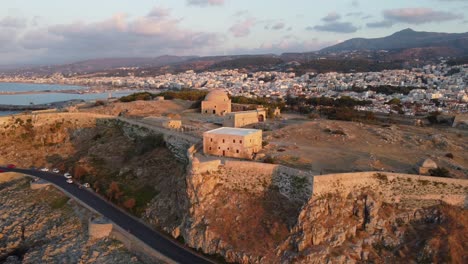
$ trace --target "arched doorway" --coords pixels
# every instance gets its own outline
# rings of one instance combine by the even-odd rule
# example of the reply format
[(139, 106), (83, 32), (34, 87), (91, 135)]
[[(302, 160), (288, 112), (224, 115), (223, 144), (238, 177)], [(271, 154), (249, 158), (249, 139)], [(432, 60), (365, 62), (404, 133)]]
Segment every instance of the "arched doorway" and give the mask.
[(258, 121), (260, 122), (264, 122), (264, 116), (263, 115), (259, 115), (258, 117)]

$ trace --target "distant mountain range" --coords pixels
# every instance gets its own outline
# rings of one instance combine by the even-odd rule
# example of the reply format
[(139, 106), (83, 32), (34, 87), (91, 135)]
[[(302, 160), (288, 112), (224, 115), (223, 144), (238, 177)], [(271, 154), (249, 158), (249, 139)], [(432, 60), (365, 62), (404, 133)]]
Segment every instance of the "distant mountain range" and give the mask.
[[(399, 68), (404, 63), (419, 63), (437, 60), (440, 57), (458, 58), (468, 56), (468, 33), (450, 33), (418, 32), (411, 29), (405, 29), (386, 37), (370, 39), (360, 38), (351, 39), (315, 52), (289, 53), (278, 55), (271, 54), (253, 55), (209, 56), (204, 57), (192, 56), (163, 56), (152, 58), (113, 58), (93, 59), (69, 64), (46, 66), (32, 66), (8, 71), (0, 66), (0, 71), (7, 72), (11, 74), (36, 75), (48, 75), (56, 73), (61, 73), (66, 75), (75, 74), (97, 74), (103, 76), (126, 76), (131, 73), (140, 76), (148, 76), (169, 73), (175, 73), (190, 70), (200, 71), (239, 68), (247, 71), (266, 70), (291, 70), (291, 65), (306, 71), (311, 70), (319, 72), (324, 71), (347, 71), (371, 69), (390, 69)], [(349, 66), (343, 67), (334, 67), (341, 65), (343, 60), (347, 61)], [(324, 63), (322, 59), (326, 59), (329, 61)], [(378, 68), (375, 63), (380, 63)]]
[[(130, 68), (134, 67), (145, 68), (156, 67), (178, 63), (192, 59), (197, 58), (196, 56), (173, 56), (166, 55), (152, 58), (135, 57), (123, 58), (103, 58), (86, 60), (68, 64), (56, 65), (43, 66), (21, 67), (21, 72), (26, 72), (31, 71), (37, 74), (37, 73), (50, 74), (58, 72), (65, 74), (76, 73), (91, 73), (116, 69), (121, 68)], [(5, 67), (4, 70), (11, 69), (11, 67)], [(19, 70), (13, 70), (13, 72), (17, 72)]]
[(358, 51), (369, 50), (373, 51), (378, 50), (396, 50), (418, 48), (442, 48), (459, 54), (468, 53), (468, 33), (446, 33), (424, 32), (418, 32), (411, 29), (405, 29), (386, 37), (370, 39), (360, 38), (354, 38), (332, 46), (323, 49), (319, 52), (325, 53), (334, 52), (352, 51), (356, 50)]

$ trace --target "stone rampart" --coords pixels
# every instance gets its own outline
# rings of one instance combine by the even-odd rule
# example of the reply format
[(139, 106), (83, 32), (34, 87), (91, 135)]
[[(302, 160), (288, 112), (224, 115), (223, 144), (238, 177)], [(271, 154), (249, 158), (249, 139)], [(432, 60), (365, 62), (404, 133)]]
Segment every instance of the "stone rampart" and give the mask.
[(151, 262), (158, 263), (176, 263), (176, 262), (165, 256), (158, 251), (150, 247), (143, 242), (127, 231), (116, 225), (113, 225), (112, 231), (110, 235), (111, 238), (121, 241), (129, 251), (133, 252), (141, 256), (145, 259), (150, 258)]
[(36, 114), (23, 114), (11, 116), (0, 117), (0, 126), (3, 126), (9, 124), (18, 118), (26, 120), (31, 119), (34, 125), (42, 125), (56, 121), (69, 121), (73, 123), (86, 124), (95, 124), (95, 119), (105, 119), (112, 118), (111, 116), (98, 114), (88, 113), (38, 113)]
[(30, 188), (33, 190), (35, 190), (47, 188), (47, 187), (52, 185), (51, 183), (41, 179), (39, 180), (32, 180), (30, 183)]
[(98, 122), (103, 122), (107, 124), (114, 124), (122, 128), (122, 130), (126, 136), (133, 139), (147, 136), (151, 134), (162, 134), (168, 148), (174, 155), (176, 159), (185, 164), (189, 162), (187, 158), (187, 149), (194, 145), (202, 140), (193, 136), (170, 130), (159, 127), (153, 126), (136, 121), (124, 118), (118, 118), (116, 119), (98, 120)]
[(97, 218), (93, 218), (89, 219), (88, 226), (88, 232), (89, 236), (95, 239), (99, 239), (110, 236), (111, 233), (113, 229), (113, 225), (112, 222), (105, 218), (101, 217)]
[(329, 193), (338, 193), (346, 197), (351, 192), (363, 188), (369, 188), (374, 191), (382, 193), (387, 198), (387, 202), (399, 202), (411, 200), (438, 200), (443, 201), (449, 204), (460, 206), (467, 206), (468, 196), (468, 180), (414, 175), (393, 173), (381, 172), (361, 172), (357, 173), (331, 174), (330, 175), (314, 176), (313, 193), (314, 198), (319, 198)]

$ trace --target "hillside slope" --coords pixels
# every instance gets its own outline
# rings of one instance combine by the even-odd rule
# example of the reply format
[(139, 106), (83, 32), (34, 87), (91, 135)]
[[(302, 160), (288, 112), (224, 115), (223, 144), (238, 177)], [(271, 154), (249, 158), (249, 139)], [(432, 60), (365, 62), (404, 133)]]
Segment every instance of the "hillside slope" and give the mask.
[(432, 47), (443, 47), (460, 53), (468, 53), (468, 33), (446, 33), (424, 32), (418, 32), (411, 29), (405, 29), (386, 37), (370, 39), (362, 38), (357, 38), (351, 39), (327, 48), (322, 49), (321, 52), (334, 52), (358, 50), (391, 50), (417, 48)]

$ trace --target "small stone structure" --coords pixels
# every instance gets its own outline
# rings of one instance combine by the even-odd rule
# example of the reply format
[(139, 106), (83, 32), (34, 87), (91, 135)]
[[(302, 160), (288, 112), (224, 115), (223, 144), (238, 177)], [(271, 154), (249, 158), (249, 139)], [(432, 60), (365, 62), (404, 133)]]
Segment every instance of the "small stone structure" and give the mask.
[(437, 169), (438, 167), (438, 166), (433, 160), (428, 158), (429, 159), (424, 160), (419, 168), (419, 174), (424, 175), (429, 175), (430, 173), (429, 171), (432, 169)]
[(252, 104), (239, 104), (233, 103), (231, 104), (232, 110), (232, 112), (236, 112), (247, 111), (254, 110), (262, 107), (262, 105)]
[(273, 117), (277, 118), (281, 116), (281, 110), (277, 107), (276, 107), (273, 112)]
[(147, 121), (152, 124), (155, 125), (165, 128), (170, 129), (180, 129), (182, 126), (182, 121), (178, 119), (173, 119), (165, 117), (148, 117), (144, 118), (144, 121)]
[(37, 190), (47, 188), (49, 186), (51, 186), (51, 183), (47, 181), (40, 179), (36, 180), (32, 180), (30, 184), (30, 188), (33, 190)]
[(237, 158), (252, 159), (256, 153), (262, 149), (262, 131), (255, 129), (247, 129), (224, 127), (208, 131), (203, 134), (203, 145), (204, 153), (210, 155), (232, 157)]
[(93, 238), (98, 239), (102, 238), (107, 237), (111, 234), (113, 228), (113, 224), (108, 219), (103, 217), (98, 217), (100, 218), (92, 218), (89, 220), (88, 227), (88, 232), (90, 237)]
[(468, 128), (468, 114), (458, 114), (460, 115), (456, 115), (454, 120), (453, 123), (453, 127), (464, 128), (464, 129)]
[(248, 111), (234, 112), (227, 114), (223, 123), (223, 126), (228, 127), (243, 127), (248, 125), (266, 121), (266, 113), (265, 109), (261, 108), (258, 108), (260, 109)]
[(166, 99), (162, 96), (157, 96), (155, 99), (155, 101), (163, 101)]
[(226, 92), (220, 89), (215, 89), (206, 95), (205, 99), (201, 103), (201, 113), (204, 114), (210, 114), (219, 115), (221, 116), (231, 112), (231, 101), (228, 96)]

